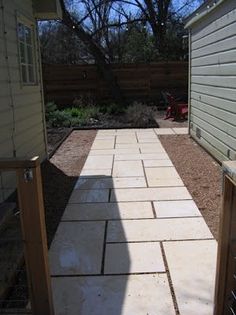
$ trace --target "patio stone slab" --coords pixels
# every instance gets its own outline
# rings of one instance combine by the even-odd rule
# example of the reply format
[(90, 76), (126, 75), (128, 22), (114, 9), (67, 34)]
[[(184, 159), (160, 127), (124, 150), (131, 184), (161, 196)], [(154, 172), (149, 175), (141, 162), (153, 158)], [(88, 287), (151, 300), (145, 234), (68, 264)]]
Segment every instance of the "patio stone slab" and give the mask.
[(172, 128), (176, 135), (177, 134), (188, 134), (188, 128)]
[(109, 169), (82, 169), (81, 174), (80, 172), (80, 176), (84, 177), (95, 178), (104, 177), (104, 176), (106, 177), (111, 176), (111, 170), (112, 172), (111, 168)]
[(166, 274), (155, 274), (153, 275), (108, 276), (82, 277), (68, 277), (52, 278), (52, 283), (55, 311), (55, 315), (143, 315), (175, 315), (175, 312), (170, 291), (168, 285), (168, 280)]
[(144, 161), (144, 166), (145, 168), (150, 167), (166, 167), (173, 166), (172, 162), (170, 161), (172, 160), (167, 159), (165, 160), (144, 160), (143, 163)]
[(131, 136), (124, 136), (120, 135), (116, 137), (116, 142), (117, 144), (128, 143), (137, 143), (137, 139), (135, 135)]
[(101, 267), (103, 251), (103, 244), (105, 228), (105, 222), (72, 222), (74, 223), (61, 222), (56, 233), (49, 252), (50, 262), (50, 270), (52, 275), (66, 275), (89, 274), (96, 274), (101, 272)]
[(180, 312), (181, 315), (212, 315), (214, 307), (213, 303), (214, 299), (214, 289), (216, 265), (216, 260), (217, 244), (215, 240), (206, 240), (204, 241), (197, 241), (175, 242), (164, 243), (164, 248), (171, 277), (174, 288), (177, 301)]
[(193, 200), (181, 200), (177, 201), (162, 201), (154, 202), (154, 206), (157, 218), (177, 217), (201, 216), (201, 214)]
[(174, 134), (174, 131), (170, 128), (157, 128), (156, 130), (155, 128), (155, 133), (158, 135), (170, 135)]
[(105, 265), (104, 272), (106, 274), (121, 274), (142, 273), (149, 272), (147, 273), (158, 272), (165, 272), (165, 268), (161, 251), (160, 244), (156, 242), (152, 242), (150, 243), (131, 243), (109, 244), (106, 245)]
[(172, 200), (177, 200), (192, 199), (191, 196), (188, 191), (185, 187), (161, 187), (157, 188), (138, 188), (116, 189), (112, 189), (111, 196), (111, 201), (117, 201), (121, 202), (122, 201), (149, 201)]
[(107, 242), (115, 243), (118, 242), (125, 242), (148, 241), (180, 240), (197, 239), (205, 239), (212, 238), (212, 235), (210, 231), (203, 218), (186, 218), (164, 219), (137, 220), (119, 221), (111, 221), (108, 223), (107, 238)]
[(158, 138), (157, 139), (157, 135), (155, 139), (155, 137), (149, 137), (151, 138), (147, 137), (140, 137), (138, 138), (138, 142), (142, 144), (143, 143), (158, 143), (160, 142)]
[(144, 178), (144, 173), (142, 163), (141, 161), (115, 161), (114, 163), (112, 176), (115, 177), (128, 177), (132, 176), (134, 177), (139, 176), (143, 176)]
[(121, 188), (140, 187), (147, 187), (146, 181), (144, 177), (133, 177), (113, 178), (86, 178), (80, 177), (77, 182), (74, 189), (96, 189), (117, 188)]
[(99, 203), (77, 204), (68, 204), (63, 215), (62, 220), (103, 220), (124, 219), (129, 219), (150, 218), (154, 218), (151, 202), (128, 202), (126, 203)]
[(152, 144), (153, 145), (149, 144), (149, 146), (140, 146), (140, 149), (141, 153), (164, 153), (165, 151), (163, 147), (161, 146), (159, 146)]
[(145, 171), (149, 187), (153, 187), (157, 186), (161, 187), (170, 186), (184, 186), (184, 184), (174, 167), (158, 167), (156, 168), (146, 168)]
[[(120, 154), (116, 154), (115, 157), (115, 162), (116, 160), (118, 161), (127, 160), (125, 161), (131, 160), (135, 161), (136, 160), (162, 160), (167, 159), (169, 158), (167, 154), (168, 153), (162, 153), (144, 154), (134, 154), (134, 152), (128, 155)], [(134, 150), (136, 150), (135, 148)]]
[(127, 144), (129, 143), (124, 143), (116, 144), (116, 148), (119, 149), (124, 149), (133, 148), (140, 149), (140, 151), (144, 151), (148, 150), (153, 152), (157, 152), (162, 153), (160, 152), (165, 152), (165, 151), (162, 145), (161, 145), (157, 142), (153, 142), (152, 140), (152, 143), (133, 143)]
[(74, 189), (70, 197), (69, 202), (70, 203), (79, 203), (98, 202), (107, 202), (109, 198), (109, 189), (83, 190)]
[(140, 152), (138, 148), (125, 149), (119, 148), (118, 149), (94, 150), (90, 150), (89, 156), (106, 155), (123, 154), (121, 155), (138, 154)]
[(83, 168), (84, 170), (87, 169), (111, 169), (112, 167), (113, 160), (113, 156), (111, 155), (108, 155), (104, 156), (88, 156)]
[(91, 148), (92, 149), (110, 149), (114, 148), (114, 139), (100, 140), (96, 139), (93, 144)]

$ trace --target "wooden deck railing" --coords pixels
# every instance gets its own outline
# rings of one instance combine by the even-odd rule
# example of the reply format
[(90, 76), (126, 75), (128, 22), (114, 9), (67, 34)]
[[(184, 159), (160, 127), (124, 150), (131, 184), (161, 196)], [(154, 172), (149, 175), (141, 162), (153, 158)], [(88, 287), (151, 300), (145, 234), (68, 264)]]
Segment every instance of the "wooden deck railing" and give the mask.
[(26, 266), (30, 297), (30, 302), (32, 313), (34, 315), (54, 315), (50, 276), (48, 262), (48, 255), (47, 240), (45, 224), (44, 204), (43, 199), (40, 164), (38, 156), (31, 159), (18, 159), (14, 158), (6, 159), (0, 159), (0, 171), (15, 171), (17, 176), (17, 184), (18, 198), (20, 210), (20, 216), (22, 232), (22, 236), (24, 245), (24, 254)]

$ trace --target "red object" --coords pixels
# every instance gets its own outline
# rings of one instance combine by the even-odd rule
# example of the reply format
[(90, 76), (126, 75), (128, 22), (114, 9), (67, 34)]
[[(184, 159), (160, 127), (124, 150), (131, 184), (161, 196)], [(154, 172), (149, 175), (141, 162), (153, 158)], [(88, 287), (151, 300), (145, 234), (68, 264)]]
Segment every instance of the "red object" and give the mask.
[(176, 101), (174, 97), (170, 94), (169, 93), (166, 95), (169, 105), (167, 109), (165, 119), (173, 118), (173, 120), (187, 119), (186, 118), (186, 117), (188, 114), (188, 104), (186, 103), (180, 103)]

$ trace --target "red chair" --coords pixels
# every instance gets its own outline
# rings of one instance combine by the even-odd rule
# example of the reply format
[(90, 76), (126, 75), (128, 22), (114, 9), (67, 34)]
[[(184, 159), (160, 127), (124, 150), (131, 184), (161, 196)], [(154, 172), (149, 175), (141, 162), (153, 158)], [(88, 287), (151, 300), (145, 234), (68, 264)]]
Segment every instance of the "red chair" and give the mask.
[(173, 118), (173, 120), (177, 120), (186, 119), (186, 118), (188, 114), (188, 104), (186, 103), (181, 102), (177, 102), (173, 96), (171, 94), (167, 93), (166, 96), (168, 103), (168, 107), (166, 113), (165, 119)]

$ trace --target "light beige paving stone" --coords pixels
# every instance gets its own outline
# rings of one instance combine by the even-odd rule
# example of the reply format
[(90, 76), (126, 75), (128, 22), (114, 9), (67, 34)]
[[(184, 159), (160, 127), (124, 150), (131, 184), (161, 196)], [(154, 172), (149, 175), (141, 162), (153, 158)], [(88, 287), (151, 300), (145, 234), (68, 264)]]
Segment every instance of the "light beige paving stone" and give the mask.
[(144, 160), (143, 163), (144, 161), (144, 166), (145, 168), (150, 167), (166, 167), (173, 166), (173, 165), (170, 159), (165, 159), (167, 160)]
[(158, 138), (157, 137), (155, 138), (139, 138), (138, 141), (140, 143), (159, 143), (160, 142)]
[(98, 140), (111, 140), (115, 141), (115, 135), (98, 135), (95, 137), (95, 141)]
[(90, 150), (89, 156), (102, 155), (110, 155), (119, 154), (123, 155), (138, 154), (140, 152), (139, 149), (140, 148), (131, 148), (129, 149), (118, 149), (96, 150)]
[(55, 315), (148, 315), (175, 315), (175, 312), (166, 274), (154, 274), (150, 275), (108, 276), (82, 277), (68, 277), (52, 278), (53, 296), (55, 311)]
[(142, 163), (141, 161), (115, 161), (114, 163), (112, 176), (115, 177), (120, 177), (139, 176), (144, 176), (144, 173)]
[(171, 277), (178, 305), (181, 315), (212, 315), (214, 307), (213, 300), (214, 302), (214, 290), (217, 244), (215, 240), (206, 240), (204, 241), (196, 241), (172, 242), (164, 243), (164, 248)]
[(181, 179), (176, 170), (174, 167), (158, 167), (156, 168), (145, 168), (145, 171), (149, 187), (153, 187), (178, 186), (184, 186), (184, 184)]
[(174, 131), (170, 128), (159, 128), (155, 129), (156, 134), (159, 135), (169, 135), (174, 134)]
[[(140, 146), (140, 149), (141, 153), (165, 153), (165, 152), (164, 148), (160, 145), (159, 146), (152, 144), (153, 145), (149, 144), (149, 146)], [(143, 145), (145, 145), (144, 143)]]
[(185, 187), (161, 187), (157, 188), (139, 188), (117, 189), (112, 189), (111, 196), (111, 201), (116, 201), (120, 202), (125, 201), (149, 201), (172, 200), (177, 200), (192, 199), (191, 196), (188, 191)]
[(176, 217), (180, 217), (197, 216), (201, 216), (201, 214), (193, 200), (181, 200), (177, 201), (162, 201), (154, 202), (154, 206), (157, 218)]
[(106, 247), (105, 265), (104, 272), (106, 274), (121, 274), (123, 273), (128, 274), (132, 273), (157, 272), (165, 272), (165, 268), (162, 256), (161, 248), (159, 243), (155, 242), (149, 243), (131, 243), (107, 244)]
[(134, 177), (114, 178), (86, 178), (80, 177), (77, 182), (74, 188), (75, 189), (96, 189), (117, 188), (121, 188), (140, 187), (147, 187), (146, 181), (144, 177)]
[(115, 221), (111, 221), (108, 223), (107, 238), (107, 242), (124, 242), (151, 241), (177, 240), (200, 239), (212, 238), (212, 235), (210, 231), (203, 218), (199, 217), (200, 218), (186, 218), (164, 219), (137, 220)]
[(135, 161), (136, 160), (162, 160), (169, 159), (168, 155), (166, 153), (162, 153), (144, 154), (135, 154), (134, 151), (132, 155), (132, 153), (128, 155), (120, 154), (116, 154), (115, 156), (115, 160), (119, 161), (126, 160), (126, 161), (131, 160)]
[(116, 148), (119, 149), (137, 148), (138, 148), (142, 151), (151, 151), (161, 153), (165, 153), (165, 151), (162, 145), (158, 143), (129, 143), (131, 144), (125, 143), (119, 143), (121, 144), (116, 144)]
[[(112, 155), (98, 156), (93, 156), (89, 155), (84, 165), (83, 170), (88, 169), (97, 169), (95, 170), (104, 169), (111, 169), (112, 167), (113, 160), (113, 156)], [(100, 150), (95, 150), (98, 151)]]
[(113, 149), (114, 147), (114, 139), (101, 140), (97, 140), (97, 138), (93, 143), (92, 147), (91, 148), (92, 150), (97, 149)]
[(62, 220), (102, 220), (123, 219), (129, 219), (150, 218), (154, 218), (151, 202), (125, 202), (123, 203), (98, 203), (76, 204), (68, 204), (63, 215)]
[(105, 228), (105, 222), (61, 222), (56, 233), (49, 252), (50, 262), (50, 270), (52, 275), (65, 275), (88, 274), (99, 274), (101, 271), (101, 267), (103, 251), (103, 244)]
[(188, 128), (172, 128), (175, 134), (188, 134)]
[(102, 130), (98, 130), (97, 133), (98, 136), (106, 135), (115, 136), (116, 134), (116, 130), (114, 129), (110, 129), (104, 130), (106, 129)]
[(106, 177), (111, 176), (111, 168), (109, 169), (82, 169), (81, 173), (80, 174), (81, 177), (98, 178), (96, 177)]
[(126, 143), (137, 143), (137, 139), (135, 135), (133, 136), (122, 136), (120, 135), (116, 137), (116, 142), (117, 144)]
[(109, 189), (84, 190), (74, 189), (70, 197), (69, 202), (70, 203), (79, 203), (98, 202), (107, 202), (109, 197)]

